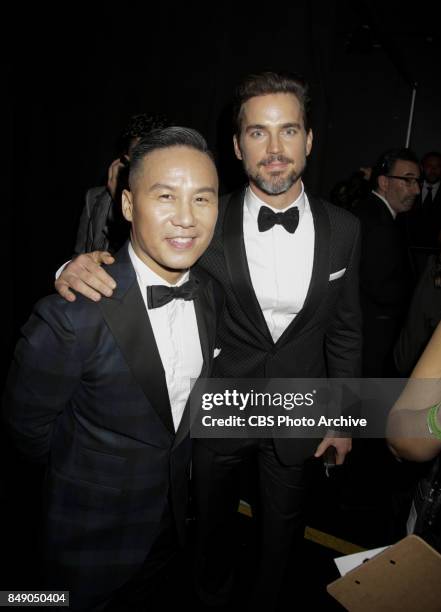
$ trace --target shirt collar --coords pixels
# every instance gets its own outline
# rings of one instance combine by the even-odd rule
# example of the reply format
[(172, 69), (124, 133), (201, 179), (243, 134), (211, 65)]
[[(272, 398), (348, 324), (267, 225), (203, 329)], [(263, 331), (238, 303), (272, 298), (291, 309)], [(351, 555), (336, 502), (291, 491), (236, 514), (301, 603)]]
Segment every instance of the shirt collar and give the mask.
[(294, 207), (298, 207), (299, 211), (299, 223), (305, 210), (305, 196), (303, 183), (301, 183), (301, 192), (294, 202), (293, 202), (284, 209), (278, 209), (271, 206), (262, 200), (251, 190), (250, 186), (247, 187), (244, 200), (245, 204), (250, 214), (254, 217), (257, 223), (259, 211), (262, 206), (266, 206), (276, 213), (280, 212), (284, 212), (290, 208)]
[(377, 192), (373, 190), (372, 193), (377, 196), (380, 200), (382, 200), (390, 212), (394, 220), (395, 218), (396, 220), (397, 215), (396, 211), (394, 211), (386, 199)]
[(432, 188), (432, 192), (437, 190), (440, 184), (440, 181), (438, 181), (434, 183), (429, 183), (426, 181), (424, 181), (423, 187), (427, 190), (428, 186)]
[(130, 241), (128, 248), (128, 252), (138, 280), (139, 284), (143, 287), (154, 285), (176, 286), (180, 286), (186, 282), (189, 278), (189, 271), (187, 270), (175, 285), (173, 285), (162, 278), (148, 267), (136, 254)]

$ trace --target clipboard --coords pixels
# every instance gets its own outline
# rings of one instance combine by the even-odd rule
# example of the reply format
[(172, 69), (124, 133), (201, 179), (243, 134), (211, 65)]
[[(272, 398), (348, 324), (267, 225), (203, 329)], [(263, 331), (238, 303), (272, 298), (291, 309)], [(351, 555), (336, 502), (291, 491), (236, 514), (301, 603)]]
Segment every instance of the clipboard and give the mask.
[(441, 555), (422, 539), (414, 535), (410, 535), (328, 585), (326, 591), (350, 612), (441, 612)]

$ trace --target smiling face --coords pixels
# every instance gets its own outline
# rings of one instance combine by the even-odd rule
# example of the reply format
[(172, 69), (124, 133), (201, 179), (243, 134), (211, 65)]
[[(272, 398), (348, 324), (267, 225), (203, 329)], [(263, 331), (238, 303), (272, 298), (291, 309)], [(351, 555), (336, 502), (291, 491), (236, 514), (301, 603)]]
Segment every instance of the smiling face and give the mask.
[(260, 198), (276, 208), (284, 208), (293, 202), (301, 192), (301, 177), (306, 165), (306, 158), (312, 149), (312, 132), (305, 132), (302, 110), (297, 97), (290, 93), (279, 93), (252, 97), (243, 104), (241, 111), (241, 132), (239, 137), (234, 136), (234, 145), (236, 156), (243, 161), (245, 171), (250, 181), (251, 187)]
[(146, 155), (129, 191), (125, 190), (122, 196), (122, 205), (124, 217), (132, 224), (131, 233), (131, 242), (136, 254), (153, 271), (170, 283), (176, 283), (185, 271), (192, 266), (208, 247), (212, 237), (217, 217), (218, 191), (218, 179), (214, 164), (208, 155), (197, 150), (186, 146), (174, 146), (166, 148), (157, 149)]

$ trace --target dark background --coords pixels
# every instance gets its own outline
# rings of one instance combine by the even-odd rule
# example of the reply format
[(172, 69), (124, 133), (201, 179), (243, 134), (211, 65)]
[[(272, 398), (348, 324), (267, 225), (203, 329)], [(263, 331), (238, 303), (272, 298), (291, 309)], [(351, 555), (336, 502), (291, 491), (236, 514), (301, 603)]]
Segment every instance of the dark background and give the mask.
[(7, 178), (3, 186), (3, 250), (6, 320), (3, 356), (8, 361), (18, 328), (26, 319), (35, 300), (52, 290), (54, 270), (71, 255), (86, 188), (104, 183), (107, 167), (115, 155), (115, 140), (131, 113), (157, 110), (168, 114), (175, 122), (200, 129), (218, 156), (223, 191), (241, 184), (240, 166), (233, 158), (228, 109), (233, 87), (242, 76), (254, 70), (279, 69), (301, 72), (310, 81), (313, 99), (312, 124), (315, 138), (306, 178), (308, 187), (326, 198), (332, 186), (362, 165), (370, 165), (384, 148), (405, 144), (413, 81), (418, 82), (411, 146), (421, 155), (428, 150), (441, 148), (440, 26), (432, 12), (435, 3), (408, 6), (400, 2), (300, 1), (288, 5), (241, 5), (243, 13), (236, 15), (237, 4), (225, 2), (221, 8), (207, 4), (200, 10), (166, 4), (161, 8), (121, 6), (92, 17), (85, 8), (67, 4), (57, 9), (30, 9), (4, 24), (3, 35), (9, 35), (3, 70), (6, 108), (4, 128)]

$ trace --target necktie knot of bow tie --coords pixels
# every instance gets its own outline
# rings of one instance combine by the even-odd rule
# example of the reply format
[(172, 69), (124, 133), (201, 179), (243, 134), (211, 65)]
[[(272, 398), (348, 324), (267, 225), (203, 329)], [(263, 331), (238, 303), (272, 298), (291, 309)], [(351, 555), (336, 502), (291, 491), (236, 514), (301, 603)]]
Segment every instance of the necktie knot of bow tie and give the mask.
[(274, 225), (279, 224), (283, 226), (289, 233), (293, 233), (296, 231), (299, 221), (299, 211), (298, 207), (293, 207), (284, 212), (280, 212), (276, 213), (269, 208), (264, 206), (262, 206), (259, 211), (258, 218), (258, 228), (260, 232), (264, 232), (272, 228)]
[(192, 279), (179, 286), (171, 286), (157, 285), (147, 286), (147, 301), (149, 309), (156, 308), (163, 306), (175, 299), (192, 300), (196, 297), (199, 287), (198, 281)]

